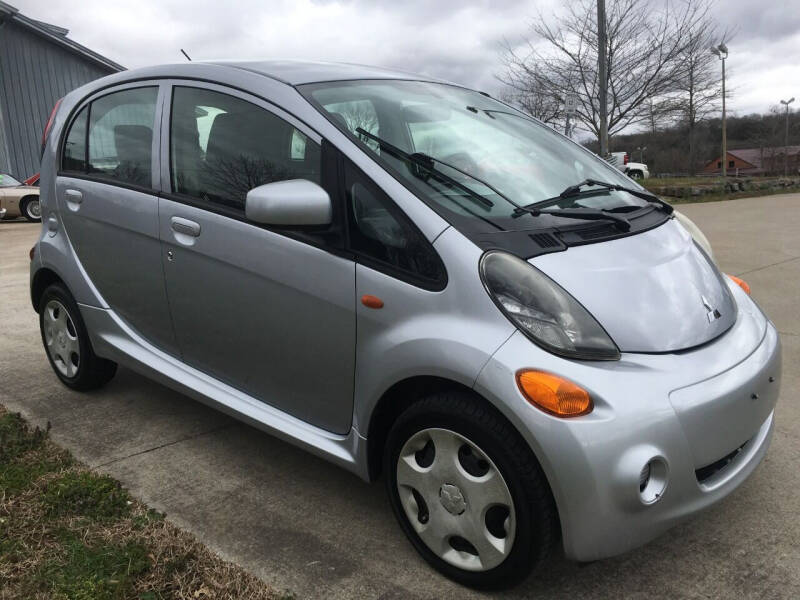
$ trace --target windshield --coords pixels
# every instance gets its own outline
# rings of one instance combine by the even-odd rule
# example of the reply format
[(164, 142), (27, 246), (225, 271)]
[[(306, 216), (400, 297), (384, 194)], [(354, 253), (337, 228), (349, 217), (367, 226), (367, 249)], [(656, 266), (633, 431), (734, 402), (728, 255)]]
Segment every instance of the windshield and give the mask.
[[(531, 214), (513, 220), (515, 205), (530, 205), (557, 196), (566, 188), (590, 178), (625, 186), (635, 186), (630, 180), (609, 164), (558, 134), (549, 127), (481, 93), (450, 85), (415, 81), (386, 80), (377, 81), (334, 82), (304, 86), (303, 91), (312, 102), (329, 114), (337, 125), (361, 140), (365, 148), (442, 214), (452, 213), (479, 226), (487, 222), (504, 229), (524, 229), (533, 227)], [(647, 201), (624, 192), (611, 192), (589, 187), (588, 193), (557, 202), (556, 209), (581, 207), (607, 210), (648, 205)], [(433, 163), (436, 170), (458, 181), (462, 186), (447, 185), (441, 178), (421, 176), (415, 165), (377, 140), (386, 142), (408, 154), (420, 153), (439, 160)], [(490, 203), (475, 202), (475, 193), (489, 199)]]
[(0, 187), (13, 187), (21, 185), (21, 183), (11, 176), (7, 174), (0, 173)]

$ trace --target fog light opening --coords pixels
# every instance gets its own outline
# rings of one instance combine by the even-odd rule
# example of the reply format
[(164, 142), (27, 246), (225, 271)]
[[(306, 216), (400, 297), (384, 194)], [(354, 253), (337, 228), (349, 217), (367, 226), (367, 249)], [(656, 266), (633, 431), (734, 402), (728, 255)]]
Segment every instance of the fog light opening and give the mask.
[(667, 486), (668, 478), (668, 470), (666, 462), (660, 458), (653, 458), (644, 465), (640, 473), (639, 482), (639, 493), (641, 500), (644, 504), (650, 505), (656, 502), (662, 497)]

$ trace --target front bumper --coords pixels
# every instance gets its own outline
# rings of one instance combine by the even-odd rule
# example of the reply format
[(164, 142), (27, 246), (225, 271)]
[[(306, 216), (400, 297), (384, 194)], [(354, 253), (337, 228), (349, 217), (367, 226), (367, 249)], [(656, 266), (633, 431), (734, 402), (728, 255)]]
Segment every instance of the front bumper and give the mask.
[[(718, 340), (690, 352), (664, 355), (624, 354), (616, 364), (569, 361), (532, 352), (531, 343), (518, 331), (501, 347), (482, 371), (474, 388), (497, 404), (528, 440), (548, 477), (559, 512), (566, 556), (575, 560), (588, 561), (612, 556), (642, 545), (683, 520), (721, 500), (744, 482), (764, 457), (772, 437), (774, 407), (779, 393), (781, 350), (777, 332), (748, 297), (735, 292), (740, 309), (736, 325)], [(522, 368), (538, 368), (564, 376), (588, 389), (596, 405), (591, 414), (573, 419), (558, 419), (529, 406), (516, 387), (514, 374)], [(644, 465), (654, 457), (667, 463), (667, 486), (656, 502), (646, 505), (639, 493), (639, 476)]]

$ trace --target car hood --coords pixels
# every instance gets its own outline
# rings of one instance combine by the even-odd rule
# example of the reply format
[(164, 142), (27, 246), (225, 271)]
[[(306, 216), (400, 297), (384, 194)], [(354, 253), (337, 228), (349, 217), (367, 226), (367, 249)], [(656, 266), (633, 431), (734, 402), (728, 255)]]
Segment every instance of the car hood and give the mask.
[(717, 337), (729, 329), (736, 321), (736, 305), (724, 279), (715, 266), (694, 242), (690, 234), (673, 218), (660, 226), (639, 234), (611, 241), (573, 247), (565, 251), (535, 257), (529, 261), (568, 291), (592, 313), (623, 352), (674, 352), (703, 344)]

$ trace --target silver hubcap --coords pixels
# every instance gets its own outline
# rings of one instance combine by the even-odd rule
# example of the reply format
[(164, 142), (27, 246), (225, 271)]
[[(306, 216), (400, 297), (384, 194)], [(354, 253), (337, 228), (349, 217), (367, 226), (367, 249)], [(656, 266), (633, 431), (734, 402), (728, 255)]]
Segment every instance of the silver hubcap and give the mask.
[(76, 328), (72, 319), (63, 304), (56, 300), (50, 300), (45, 307), (43, 318), (43, 324), (46, 347), (49, 355), (59, 372), (66, 377), (74, 377), (80, 364), (80, 348)]
[(423, 542), (439, 557), (456, 567), (472, 571), (484, 571), (496, 567), (507, 557), (513, 545), (515, 532), (515, 512), (510, 492), (501, 474), (489, 457), (476, 445), (460, 434), (444, 429), (433, 428), (420, 431), (410, 438), (402, 448), (397, 465), (397, 487), (402, 506), (409, 521)]
[(27, 203), (26, 207), (26, 211), (29, 217), (34, 218), (40, 218), (41, 216), (40, 202), (37, 200), (32, 200)]

